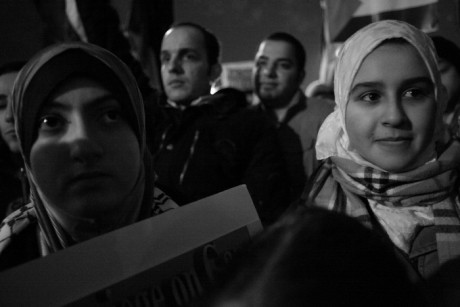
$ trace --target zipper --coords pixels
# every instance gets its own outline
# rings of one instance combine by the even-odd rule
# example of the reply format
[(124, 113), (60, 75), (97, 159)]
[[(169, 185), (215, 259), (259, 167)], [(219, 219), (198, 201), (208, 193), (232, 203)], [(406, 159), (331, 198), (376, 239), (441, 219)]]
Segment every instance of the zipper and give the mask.
[(194, 136), (194, 138), (192, 144), (190, 148), (189, 154), (181, 172), (179, 179), (179, 182), (181, 186), (183, 183), (184, 177), (194, 153), (196, 145), (198, 141), (200, 132), (198, 131), (200, 130), (196, 130)]

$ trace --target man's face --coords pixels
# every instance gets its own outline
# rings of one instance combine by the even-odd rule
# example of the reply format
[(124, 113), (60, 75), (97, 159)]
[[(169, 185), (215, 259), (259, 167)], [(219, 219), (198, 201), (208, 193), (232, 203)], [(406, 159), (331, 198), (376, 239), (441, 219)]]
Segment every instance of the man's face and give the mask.
[(286, 106), (290, 101), (298, 89), (304, 76), (304, 71), (303, 67), (299, 67), (299, 64), (295, 55), (294, 47), (290, 44), (284, 41), (266, 40), (261, 43), (257, 52), (255, 59), (255, 65), (253, 69), (253, 81), (255, 92), (259, 98), (267, 107), (274, 108), (281, 108)]
[(184, 26), (182, 27), (174, 28), (166, 32), (162, 42), (160, 59), (161, 61), (161, 72), (163, 85), (168, 99), (174, 102), (185, 105), (203, 95), (209, 94), (211, 81), (213, 81), (211, 75), (203, 35), (198, 30), (191, 27)]

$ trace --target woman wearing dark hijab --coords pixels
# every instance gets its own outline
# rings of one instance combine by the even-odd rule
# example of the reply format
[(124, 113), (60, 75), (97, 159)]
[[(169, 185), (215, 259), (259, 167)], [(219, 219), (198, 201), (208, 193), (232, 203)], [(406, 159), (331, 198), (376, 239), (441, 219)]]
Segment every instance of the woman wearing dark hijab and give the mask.
[(54, 46), (44, 50), (30, 60), (20, 72), (13, 91), (13, 111), (20, 148), (31, 187), (31, 202), (5, 219), (0, 228), (0, 268), (6, 268), (36, 258), (133, 223), (176, 207), (175, 203), (154, 186), (154, 176), (150, 156), (145, 144), (145, 125), (142, 99), (135, 80), (127, 67), (115, 56), (104, 49), (93, 45), (80, 43), (68, 43)]

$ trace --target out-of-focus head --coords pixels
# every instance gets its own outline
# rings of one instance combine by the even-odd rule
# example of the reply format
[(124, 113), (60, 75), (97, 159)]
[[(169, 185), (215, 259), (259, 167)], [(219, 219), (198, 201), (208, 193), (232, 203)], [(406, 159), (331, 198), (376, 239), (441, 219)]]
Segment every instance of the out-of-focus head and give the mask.
[(408, 304), (416, 290), (410, 287), (408, 278), (389, 246), (385, 245), (380, 238), (353, 218), (333, 212), (320, 209), (311, 209), (299, 208), (294, 214), (288, 215), (267, 229), (256, 239), (247, 252), (241, 254), (231, 269), (227, 280), (211, 306), (217, 307), (300, 306), (359, 306), (371, 302), (380, 306)]
[(182, 105), (187, 105), (201, 96), (210, 94), (211, 85), (220, 75), (222, 69), (220, 63), (220, 45), (215, 35), (208, 30), (201, 26), (193, 23), (180, 23), (170, 28), (165, 34), (162, 42), (160, 55), (162, 82), (166, 95), (169, 100)]
[(42, 51), (29, 61), (19, 74), (13, 93), (13, 109), (20, 146), (35, 199), (44, 205), (45, 211), (64, 228), (74, 241), (81, 241), (121, 226), (137, 212), (143, 196), (145, 172), (142, 166), (145, 147), (145, 130), (143, 104), (137, 84), (128, 67), (115, 56), (106, 50), (93, 45), (81, 43), (68, 43), (50, 47)]
[(323, 82), (319, 80), (315, 80), (308, 85), (305, 91), (305, 95), (309, 98), (314, 97), (321, 99), (327, 99), (333, 101), (334, 101), (334, 97), (333, 86), (330, 85)]
[(459, 103), (460, 97), (460, 48), (453, 42), (441, 36), (434, 36), (432, 39), (438, 55), (438, 64), (441, 74), (442, 84), (446, 87), (448, 98), (448, 104), (445, 112), (452, 112), (457, 104)]
[(268, 108), (282, 108), (287, 106), (299, 88), (305, 76), (306, 51), (300, 42), (290, 34), (282, 32), (278, 32), (270, 35), (261, 42), (255, 57), (255, 62), (252, 75), (255, 94)]
[(367, 165), (392, 172), (403, 172), (416, 168), (435, 157), (435, 143), (441, 138), (443, 126), (442, 118), (446, 103), (446, 97), (437, 66), (437, 57), (431, 39), (421, 31), (405, 22), (390, 20), (386, 20), (371, 24), (360, 30), (346, 41), (339, 55), (335, 72), (334, 89), (337, 108), (325, 121), (320, 130), (316, 147), (318, 160), (333, 156), (349, 158), (360, 164)]
[(19, 153), (19, 145), (14, 128), (14, 122), (11, 110), (11, 96), (15, 79), (20, 69), (24, 66), (25, 62), (21, 61), (11, 62), (7, 63), (0, 67), (0, 128), (1, 136), (4, 141), (7, 145), (11, 152), (15, 153)]

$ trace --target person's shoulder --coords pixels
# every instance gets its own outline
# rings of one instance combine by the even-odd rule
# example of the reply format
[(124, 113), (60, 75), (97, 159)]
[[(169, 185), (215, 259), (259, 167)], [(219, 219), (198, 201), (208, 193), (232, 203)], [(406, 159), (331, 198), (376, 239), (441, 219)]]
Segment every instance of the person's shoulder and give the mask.
[(308, 98), (304, 95), (301, 99), (305, 99), (306, 108), (301, 111), (290, 121), (290, 125), (298, 125), (303, 128), (298, 129), (305, 129), (309, 130), (313, 127), (316, 127), (322, 123), (329, 114), (333, 112), (335, 105), (333, 101), (327, 99), (313, 98)]
[(32, 224), (36, 222), (36, 215), (34, 205), (30, 203), (25, 205), (8, 215), (0, 224), (0, 254), (9, 244), (11, 240), (23, 231)]
[(334, 110), (335, 106), (335, 102), (332, 100), (324, 98), (320, 98), (312, 97), (309, 98), (305, 97), (305, 98), (307, 102), (307, 109), (310, 109), (311, 111), (315, 110), (319, 112), (331, 113)]
[(239, 112), (247, 108), (248, 104), (245, 93), (237, 89), (233, 88), (223, 88), (218, 91), (212, 95), (208, 96), (208, 105), (212, 106), (215, 115), (223, 117), (235, 113)]
[(153, 201), (152, 210), (152, 215), (158, 215), (171, 210), (175, 209), (179, 207), (177, 203), (173, 200), (164, 192), (159, 188), (155, 186), (154, 189)]
[(0, 225), (0, 271), (16, 266), (40, 257), (38, 238), (38, 230), (35, 209), (32, 204), (28, 204), (10, 214)]

